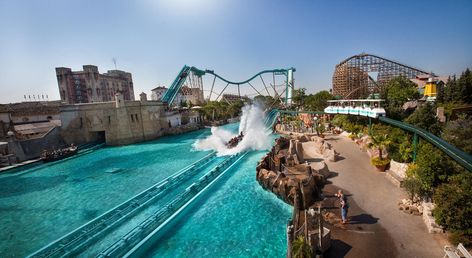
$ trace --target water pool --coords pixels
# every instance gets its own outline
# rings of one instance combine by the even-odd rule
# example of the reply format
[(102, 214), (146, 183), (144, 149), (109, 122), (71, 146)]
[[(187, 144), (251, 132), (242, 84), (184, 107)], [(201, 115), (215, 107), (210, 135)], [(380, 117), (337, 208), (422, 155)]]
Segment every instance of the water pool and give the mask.
[[(210, 130), (206, 129), (177, 136), (164, 137), (156, 141), (119, 147), (107, 147), (77, 158), (55, 164), (13, 174), (0, 175), (0, 257), (24, 256), (38, 249), (69, 232), (180, 169), (208, 154), (208, 152), (192, 151), (192, 145), (196, 140), (210, 135)], [(255, 179), (255, 164), (265, 152), (252, 152), (241, 161), (208, 193), (207, 198), (199, 207), (189, 211), (185, 220), (178, 221), (177, 225), (154, 245), (150, 256), (160, 257), (189, 256), (198, 252), (200, 256), (285, 256), (285, 225), (291, 214), (290, 207), (259, 187)], [(232, 130), (237, 130), (237, 124), (225, 126)]]
[(149, 254), (150, 257), (285, 257), (286, 247), (285, 226), (290, 218), (292, 208), (278, 199), (272, 194), (262, 189), (255, 179), (255, 167), (258, 160), (264, 155), (265, 151), (250, 153), (227, 173), (218, 183), (215, 187), (211, 188), (202, 204), (191, 210), (170, 229), (162, 238), (155, 242), (153, 249)]

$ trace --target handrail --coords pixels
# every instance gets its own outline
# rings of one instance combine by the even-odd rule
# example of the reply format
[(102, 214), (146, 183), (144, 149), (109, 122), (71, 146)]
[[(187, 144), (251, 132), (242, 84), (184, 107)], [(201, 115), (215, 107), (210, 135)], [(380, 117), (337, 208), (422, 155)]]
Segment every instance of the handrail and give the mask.
[(466, 153), (455, 146), (436, 136), (430, 133), (425, 130), (406, 123), (385, 117), (379, 117), (379, 120), (386, 123), (391, 124), (395, 126), (403, 129), (417, 134), (432, 144), (452, 158), (469, 171), (472, 171), (472, 156)]

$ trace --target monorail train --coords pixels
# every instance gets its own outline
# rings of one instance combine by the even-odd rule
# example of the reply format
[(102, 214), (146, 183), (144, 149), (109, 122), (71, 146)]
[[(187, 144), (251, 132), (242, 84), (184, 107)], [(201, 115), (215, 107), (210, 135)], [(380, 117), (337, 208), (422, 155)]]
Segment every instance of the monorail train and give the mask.
[(324, 112), (330, 114), (345, 114), (365, 116), (373, 118), (377, 118), (380, 116), (385, 116), (386, 114), (385, 110), (382, 106), (384, 100), (380, 99), (359, 99), (355, 100), (332, 100), (328, 101), (328, 107), (325, 108)]

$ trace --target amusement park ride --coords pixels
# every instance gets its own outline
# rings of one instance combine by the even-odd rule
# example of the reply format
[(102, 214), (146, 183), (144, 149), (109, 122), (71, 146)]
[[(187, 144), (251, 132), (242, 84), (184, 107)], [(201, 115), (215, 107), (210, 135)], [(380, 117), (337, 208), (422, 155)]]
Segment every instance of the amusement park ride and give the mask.
[(372, 118), (377, 118), (380, 116), (386, 116), (386, 112), (382, 105), (385, 100), (379, 99), (357, 99), (355, 100), (334, 100), (328, 101), (329, 106), (325, 108), (324, 112), (330, 114), (345, 114), (365, 116)]
[[(258, 73), (246, 80), (237, 82), (228, 80), (219, 75), (212, 70), (203, 70), (185, 65), (181, 70), (161, 99), (162, 102), (170, 106), (174, 101), (179, 91), (185, 83), (193, 85), (199, 88), (203, 91), (209, 92), (206, 100), (217, 100), (221, 100), (223, 93), (227, 92), (230, 88), (237, 89), (237, 95), (242, 99), (241, 90), (242, 87), (248, 85), (253, 93), (252, 95), (271, 95), (277, 100), (283, 103), (287, 107), (291, 105), (292, 101), (292, 95), (294, 88), (294, 81), (293, 74), (296, 70), (294, 68), (265, 70)], [(210, 89), (203, 89), (203, 83), (202, 76), (207, 74), (214, 75)], [(273, 83), (268, 86), (261, 75), (272, 74)], [(217, 92), (215, 84), (217, 78), (225, 84), (225, 85), (221, 91)], [(254, 83), (254, 79), (260, 79), (263, 85), (262, 89), (258, 90)], [(285, 79), (282, 83), (276, 84), (276, 78), (281, 76)], [(282, 87), (284, 89), (280, 92), (276, 91), (278, 87)], [(216, 96), (216, 98), (212, 99), (212, 97)]]

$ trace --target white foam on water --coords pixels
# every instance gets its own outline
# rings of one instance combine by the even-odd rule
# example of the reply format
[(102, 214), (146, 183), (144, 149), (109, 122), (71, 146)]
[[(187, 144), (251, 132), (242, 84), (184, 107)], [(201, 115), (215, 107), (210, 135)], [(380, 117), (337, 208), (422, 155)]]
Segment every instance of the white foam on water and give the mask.
[(218, 156), (231, 155), (249, 150), (263, 150), (271, 148), (271, 137), (270, 139), (271, 130), (266, 128), (263, 122), (264, 120), (264, 111), (259, 106), (253, 105), (247, 105), (242, 108), (242, 114), (239, 127), (239, 133), (243, 132), (244, 136), (243, 138), (236, 147), (229, 149), (226, 146), (229, 140), (238, 135), (219, 127), (212, 127), (211, 130), (212, 134), (204, 139), (196, 141), (193, 146), (196, 150), (204, 151), (215, 150)]

